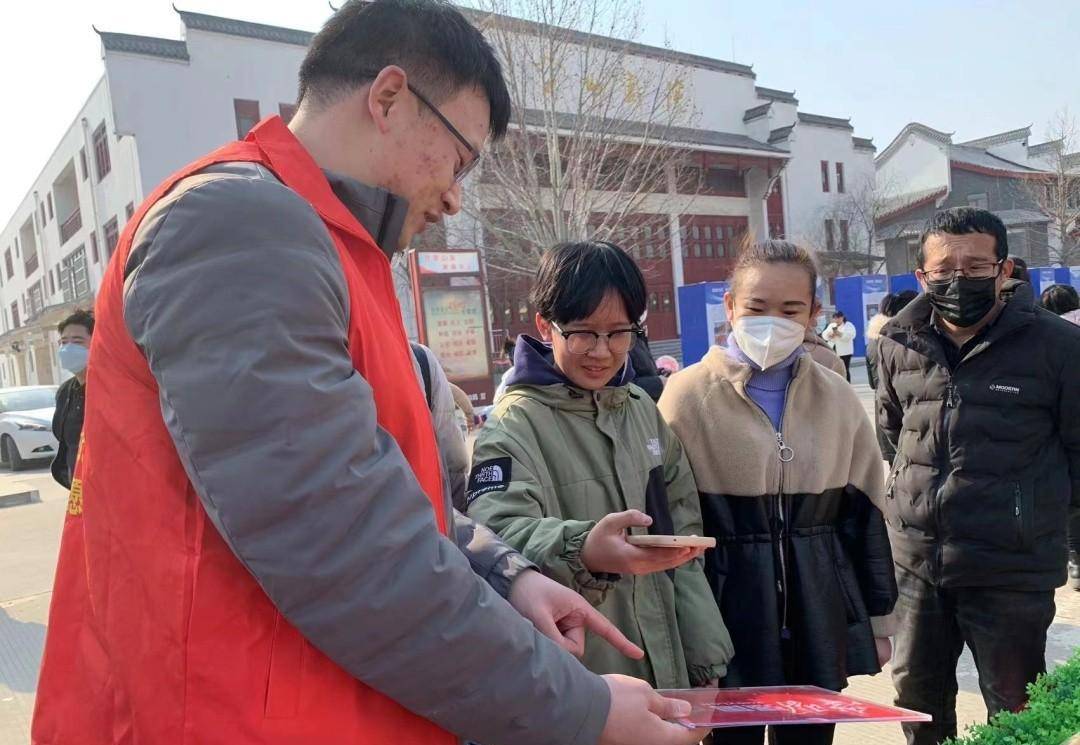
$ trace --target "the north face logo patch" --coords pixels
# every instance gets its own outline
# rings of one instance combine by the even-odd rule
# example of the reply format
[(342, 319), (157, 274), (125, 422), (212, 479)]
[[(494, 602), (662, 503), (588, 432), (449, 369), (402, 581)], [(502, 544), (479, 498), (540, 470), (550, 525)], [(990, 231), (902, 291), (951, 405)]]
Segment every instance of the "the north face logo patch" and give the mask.
[(487, 465), (476, 472), (474, 479), (477, 484), (499, 483), (503, 481), (504, 477), (502, 466), (497, 465)]
[(1018, 395), (1022, 392), (1019, 386), (1000, 384), (995, 383), (990, 385), (988, 389), (992, 392), (1013, 395)]
[(478, 463), (472, 470), (467, 490), (467, 502), (471, 504), (474, 500), (487, 493), (507, 490), (511, 479), (511, 472), (512, 462), (510, 457), (502, 457)]

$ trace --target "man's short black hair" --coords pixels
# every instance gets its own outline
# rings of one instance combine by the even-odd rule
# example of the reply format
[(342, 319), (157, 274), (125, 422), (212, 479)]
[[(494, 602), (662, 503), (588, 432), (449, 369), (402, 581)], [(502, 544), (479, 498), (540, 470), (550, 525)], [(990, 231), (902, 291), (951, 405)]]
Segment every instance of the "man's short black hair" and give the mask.
[(918, 267), (922, 270), (925, 260), (925, 242), (932, 235), (938, 234), (961, 235), (975, 233), (987, 234), (995, 238), (995, 253), (999, 261), (1004, 260), (1008, 257), (1008, 242), (1006, 229), (1002, 220), (988, 210), (970, 207), (956, 207), (937, 212), (929, 221), (921, 237), (917, 258)]
[(1014, 265), (1010, 278), (1028, 282), (1030, 282), (1030, 275), (1028, 269), (1027, 263), (1024, 259), (1017, 257), (1012, 257)]
[(94, 315), (92, 310), (78, 309), (59, 323), (57, 328), (59, 333), (62, 335), (67, 327), (73, 325), (80, 325), (86, 328), (89, 334), (92, 335), (94, 330)]
[(1059, 316), (1075, 310), (1080, 309), (1080, 295), (1071, 285), (1055, 284), (1043, 291), (1040, 300), (1040, 305), (1047, 310)]
[(299, 76), (299, 101), (310, 97), (318, 105), (329, 105), (372, 80), (385, 66), (394, 65), (401, 67), (420, 93), (437, 104), (465, 88), (474, 87), (485, 94), (490, 107), (490, 128), (493, 139), (500, 139), (506, 131), (511, 105), (500, 64), (487, 40), (456, 8), (443, 0), (348, 0), (326, 23), (313, 40), (301, 65)]
[(586, 241), (560, 244), (546, 252), (541, 260), (530, 298), (540, 316), (558, 324), (566, 324), (586, 318), (596, 311), (607, 294), (613, 292), (621, 298), (631, 323), (638, 324), (646, 310), (647, 295), (645, 280), (639, 268), (627, 252), (612, 243), (603, 241)]

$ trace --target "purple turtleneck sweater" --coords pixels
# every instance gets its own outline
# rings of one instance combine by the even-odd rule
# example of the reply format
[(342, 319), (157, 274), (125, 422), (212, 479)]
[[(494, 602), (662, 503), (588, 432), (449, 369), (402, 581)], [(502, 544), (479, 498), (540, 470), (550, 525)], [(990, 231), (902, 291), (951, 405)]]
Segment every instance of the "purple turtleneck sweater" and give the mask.
[(727, 353), (730, 357), (751, 367), (752, 373), (746, 384), (747, 394), (768, 416), (775, 430), (779, 433), (789, 383), (793, 377), (796, 360), (805, 352), (801, 346), (786, 359), (766, 370), (761, 370), (759, 366), (747, 357), (738, 346), (734, 334), (729, 334), (727, 344)]

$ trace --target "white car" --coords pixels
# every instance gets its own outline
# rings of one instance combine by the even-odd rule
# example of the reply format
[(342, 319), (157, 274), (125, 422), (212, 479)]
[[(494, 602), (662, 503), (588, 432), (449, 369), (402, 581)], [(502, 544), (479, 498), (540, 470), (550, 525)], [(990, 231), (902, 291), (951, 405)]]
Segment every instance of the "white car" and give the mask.
[(51, 430), (56, 401), (57, 386), (27, 386), (23, 387), (0, 388), (0, 463), (8, 465), (14, 470), (23, 470), (29, 461), (54, 457), (57, 451), (58, 443)]

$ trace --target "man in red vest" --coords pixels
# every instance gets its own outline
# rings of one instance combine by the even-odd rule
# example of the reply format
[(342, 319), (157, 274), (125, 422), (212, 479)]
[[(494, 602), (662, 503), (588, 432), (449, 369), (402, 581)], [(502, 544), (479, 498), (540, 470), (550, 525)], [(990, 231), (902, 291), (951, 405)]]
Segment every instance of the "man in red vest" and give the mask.
[(301, 69), (299, 111), (289, 127), (276, 117), (168, 178), (132, 216), (99, 292), (83, 434), (62, 541), (32, 734), (40, 745), (325, 743), (427, 745), (465, 737), (489, 744), (692, 743), (701, 736), (665, 721), (688, 713), (688, 705), (663, 698), (638, 680), (589, 674), (566, 650), (580, 652), (588, 629), (631, 654), (641, 654), (572, 593), (541, 576), (523, 559), (450, 509), (430, 421), (395, 298), (388, 258), (428, 225), (460, 210), (460, 181), (478, 162), (484, 143), (505, 133), (510, 105), (499, 65), (481, 34), (450, 6), (433, 0), (348, 2), (315, 38)]

